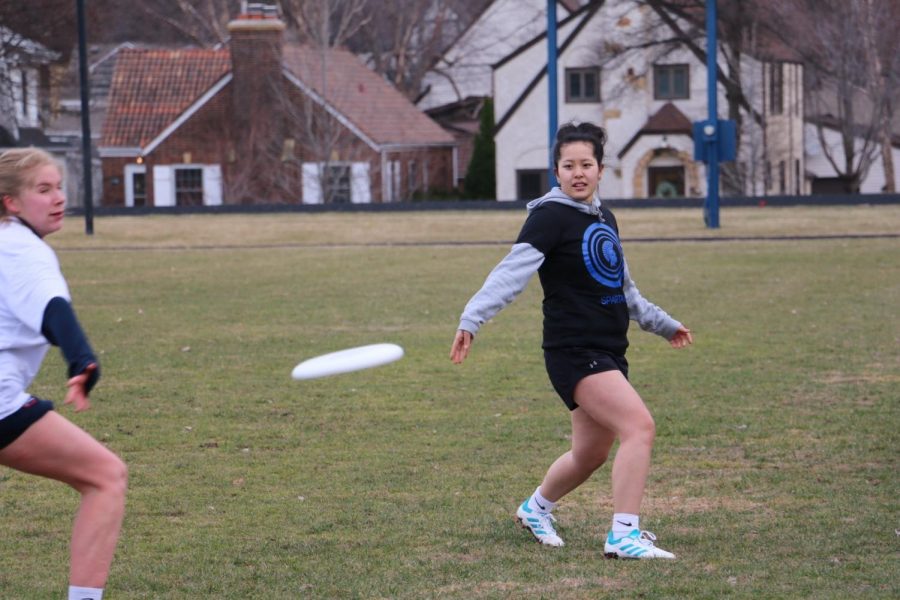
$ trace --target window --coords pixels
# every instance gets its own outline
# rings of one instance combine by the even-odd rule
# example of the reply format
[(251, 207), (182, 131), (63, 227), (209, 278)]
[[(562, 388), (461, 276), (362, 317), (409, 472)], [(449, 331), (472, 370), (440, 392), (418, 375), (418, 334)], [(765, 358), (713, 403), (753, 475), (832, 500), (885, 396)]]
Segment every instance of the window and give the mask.
[(351, 168), (349, 164), (330, 164), (323, 167), (323, 181), (324, 179), (323, 194), (326, 203), (339, 204), (350, 203), (352, 198), (351, 181)]
[[(154, 206), (178, 206), (221, 205), (223, 197), (222, 175), (221, 166), (213, 164), (187, 166), (179, 164), (176, 165), (152, 165), (152, 196), (145, 199)], [(134, 199), (133, 192), (129, 195), (128, 187), (133, 184), (135, 178), (128, 173), (146, 172), (146, 165), (131, 164), (125, 166), (126, 182), (126, 204)]]
[(770, 65), (769, 74), (769, 110), (771, 114), (783, 114), (784, 81), (783, 83), (783, 64), (778, 63)]
[(177, 206), (199, 206), (203, 205), (203, 172), (202, 168), (176, 168), (174, 176), (175, 182), (175, 202)]
[(686, 99), (690, 97), (689, 92), (689, 66), (685, 64), (674, 64), (672, 65), (654, 65), (654, 95), (655, 99)]
[(600, 102), (600, 69), (595, 67), (590, 68), (576, 68), (566, 69), (565, 73), (566, 79), (566, 102)]
[(649, 197), (659, 197), (668, 198), (683, 197), (685, 194), (685, 171), (683, 166), (668, 166), (652, 167), (648, 167), (649, 193)]
[(23, 70), (24, 71), (20, 71), (21, 87), (21, 105), (18, 109), (18, 113), (24, 116), (29, 114), (29, 105), (31, 101), (29, 86), (29, 77), (27, 72)]
[(545, 194), (548, 189), (548, 169), (542, 169), (540, 170), (534, 169), (528, 170), (517, 170), (517, 193), (518, 199), (531, 200), (539, 197)]
[(371, 191), (369, 173), (369, 164), (365, 162), (335, 162), (329, 163), (305, 162), (301, 164), (302, 187), (302, 203), (307, 204), (318, 204), (367, 203), (371, 202)]
[(779, 194), (785, 194), (787, 190), (786, 173), (786, 166), (785, 161), (779, 161)]
[(15, 111), (15, 117), (20, 126), (38, 126), (38, 100), (37, 93), (38, 87), (37, 72), (32, 69), (14, 69), (9, 72), (9, 82), (12, 86), (12, 98)]

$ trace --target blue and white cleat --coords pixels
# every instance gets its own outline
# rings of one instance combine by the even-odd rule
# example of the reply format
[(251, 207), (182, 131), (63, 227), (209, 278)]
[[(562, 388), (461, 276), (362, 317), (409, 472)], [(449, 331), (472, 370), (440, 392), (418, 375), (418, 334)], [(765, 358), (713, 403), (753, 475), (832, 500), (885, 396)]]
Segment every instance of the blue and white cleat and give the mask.
[(550, 513), (541, 513), (527, 508), (527, 499), (518, 509), (516, 515), (516, 521), (525, 529), (529, 530), (537, 542), (547, 546), (558, 547), (564, 546), (564, 541), (559, 537), (552, 523), (557, 519)]
[(604, 557), (610, 559), (649, 559), (653, 558), (676, 559), (675, 555), (659, 548), (654, 545), (656, 537), (652, 532), (635, 529), (625, 536), (615, 540), (612, 531), (608, 533), (604, 548)]

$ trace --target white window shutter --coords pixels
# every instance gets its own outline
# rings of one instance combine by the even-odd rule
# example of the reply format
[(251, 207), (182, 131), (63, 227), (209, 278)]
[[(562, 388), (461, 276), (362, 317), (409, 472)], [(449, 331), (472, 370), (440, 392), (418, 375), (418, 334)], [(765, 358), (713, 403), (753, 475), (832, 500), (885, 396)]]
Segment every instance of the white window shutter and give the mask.
[(371, 203), (371, 188), (369, 176), (369, 164), (366, 162), (356, 162), (351, 165), (351, 197), (352, 203)]
[(302, 204), (320, 204), (323, 202), (320, 182), (320, 172), (318, 163), (306, 162), (302, 164)]
[(203, 169), (203, 189), (204, 205), (215, 206), (221, 205), (223, 196), (221, 165), (206, 165)]
[(38, 99), (39, 87), (38, 72), (34, 69), (30, 69), (25, 72), (25, 77), (23, 83), (24, 89), (28, 95), (27, 98), (27, 111), (26, 115), (27, 123), (31, 126), (37, 126), (39, 121), (39, 103)]
[(12, 98), (15, 111), (15, 117), (14, 122), (23, 122), (25, 118), (25, 114), (22, 108), (22, 105), (25, 92), (23, 88), (26, 81), (23, 71), (16, 69), (9, 70), (9, 78), (12, 88)]
[(174, 174), (172, 166), (158, 165), (153, 167), (154, 206), (175, 206)]
[(126, 207), (134, 207), (134, 187), (133, 176), (134, 172), (133, 168), (128, 168), (134, 165), (126, 165), (124, 171), (124, 178), (125, 196), (124, 201)]
[(401, 165), (400, 161), (392, 161), (392, 194), (391, 201), (399, 201), (402, 199), (401, 184)]
[(394, 198), (393, 175), (393, 161), (384, 161), (384, 165), (385, 171), (382, 177), (384, 183), (383, 186), (385, 190), (385, 197), (383, 198), (383, 202), (391, 202)]

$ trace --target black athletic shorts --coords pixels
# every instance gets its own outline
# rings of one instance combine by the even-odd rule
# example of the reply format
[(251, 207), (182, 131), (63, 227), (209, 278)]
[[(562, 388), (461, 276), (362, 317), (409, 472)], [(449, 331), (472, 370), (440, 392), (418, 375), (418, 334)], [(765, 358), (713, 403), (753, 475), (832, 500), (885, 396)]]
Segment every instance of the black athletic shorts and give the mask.
[(53, 410), (54, 406), (52, 402), (40, 399), (32, 396), (20, 409), (8, 416), (0, 420), (0, 450), (13, 442), (19, 437), (32, 425), (36, 422), (48, 412)]
[(597, 373), (614, 370), (620, 370), (627, 379), (628, 375), (628, 364), (625, 357), (603, 351), (584, 348), (566, 348), (564, 349), (548, 349), (544, 351), (546, 368), (552, 385), (570, 411), (575, 410), (578, 406), (574, 398), (575, 387), (584, 377)]

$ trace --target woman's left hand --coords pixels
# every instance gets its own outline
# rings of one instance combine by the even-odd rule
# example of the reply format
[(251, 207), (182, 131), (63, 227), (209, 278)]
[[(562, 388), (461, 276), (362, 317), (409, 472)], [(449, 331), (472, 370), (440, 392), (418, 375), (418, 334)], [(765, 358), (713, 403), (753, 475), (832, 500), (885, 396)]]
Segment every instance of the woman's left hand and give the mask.
[(89, 364), (83, 372), (69, 379), (67, 383), (68, 390), (64, 402), (66, 404), (73, 404), (77, 413), (90, 408), (90, 404), (88, 396), (85, 386), (92, 372), (97, 369), (97, 364)]
[(683, 326), (680, 326), (674, 335), (669, 341), (670, 345), (674, 348), (678, 349), (686, 347), (694, 342), (692, 336), (690, 329)]

